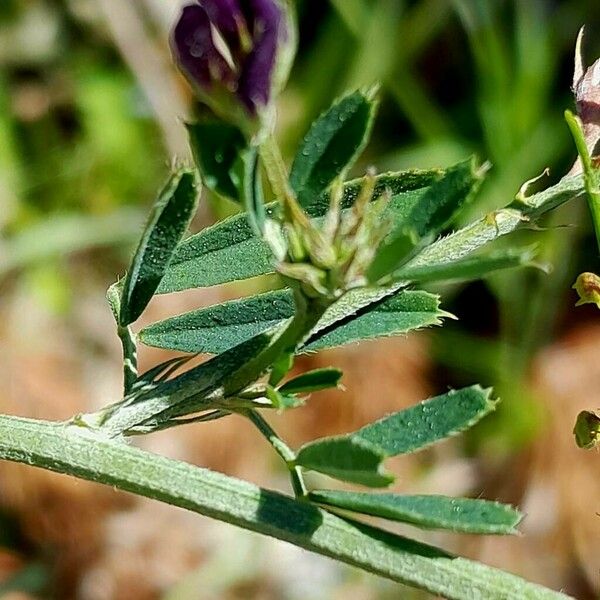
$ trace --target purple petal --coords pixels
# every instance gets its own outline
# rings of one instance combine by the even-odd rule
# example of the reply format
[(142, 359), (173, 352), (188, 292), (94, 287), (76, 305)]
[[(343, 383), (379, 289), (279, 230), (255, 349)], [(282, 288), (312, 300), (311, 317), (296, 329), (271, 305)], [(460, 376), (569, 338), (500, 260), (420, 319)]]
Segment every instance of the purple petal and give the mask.
[(227, 43), (233, 53), (237, 53), (240, 45), (240, 40), (239, 27), (244, 24), (244, 16), (238, 0), (200, 0), (200, 4), (205, 10), (214, 26), (218, 29)]
[(283, 19), (283, 14), (281, 6), (277, 0), (245, 0), (242, 1), (246, 8), (247, 14), (251, 14), (255, 27), (257, 22), (261, 22), (271, 24), (278, 29)]
[(253, 49), (247, 57), (240, 78), (238, 90), (238, 95), (247, 107), (254, 115), (260, 105), (267, 105), (270, 99), (273, 73), (275, 65), (279, 41), (284, 41), (287, 36), (287, 32), (281, 6), (274, 0), (247, 0), (247, 4), (254, 18), (250, 25), (253, 42)]
[(213, 23), (222, 31), (237, 32), (238, 20), (244, 17), (238, 0), (199, 0), (199, 4), (204, 8)]
[(204, 8), (196, 4), (185, 6), (179, 19), (174, 29), (171, 41), (172, 52), (178, 65), (191, 82), (203, 88), (209, 87), (215, 79), (227, 84), (234, 84), (234, 75), (231, 69), (216, 47), (212, 35), (209, 16)]

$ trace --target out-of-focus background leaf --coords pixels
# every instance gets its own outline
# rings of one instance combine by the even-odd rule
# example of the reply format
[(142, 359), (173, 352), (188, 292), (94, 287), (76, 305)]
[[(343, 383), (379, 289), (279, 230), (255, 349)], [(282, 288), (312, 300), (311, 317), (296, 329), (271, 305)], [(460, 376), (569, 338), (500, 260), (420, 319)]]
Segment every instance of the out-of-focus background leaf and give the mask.
[[(157, 0), (1, 0), (0, 13), (0, 411), (58, 419), (105, 404), (120, 394), (119, 350), (102, 294), (122, 274), (148, 209), (173, 160), (188, 160), (183, 118), (194, 109), (188, 89), (169, 62), (167, 33), (181, 2)], [(508, 272), (478, 283), (432, 289), (443, 294), (443, 308), (460, 317), (443, 328), (384, 342), (368, 342), (298, 360), (299, 370), (334, 365), (344, 368), (346, 391), (323, 392), (279, 425), (295, 445), (325, 435), (354, 430), (375, 418), (447, 389), (477, 382), (494, 386), (503, 401), (498, 411), (463, 438), (390, 465), (399, 474), (397, 491), (472, 495), (511, 502), (527, 513), (521, 539), (448, 538), (437, 532), (422, 537), (582, 598), (595, 598), (600, 590), (600, 486), (598, 455), (576, 450), (570, 433), (577, 411), (600, 407), (600, 333), (593, 307), (572, 308), (576, 300), (570, 286), (580, 271), (597, 269), (597, 253), (584, 205), (570, 205), (549, 217), (544, 231), (534, 233), (544, 261), (554, 266), (551, 274), (530, 270)], [(288, 158), (311, 121), (337, 96), (349, 89), (381, 81), (381, 108), (370, 146), (354, 171), (447, 166), (474, 153), (494, 165), (470, 217), (485, 214), (510, 201), (523, 183), (550, 167), (549, 185), (567, 171), (575, 156), (561, 112), (573, 104), (570, 90), (575, 36), (582, 23), (588, 24), (588, 63), (600, 55), (600, 14), (596, 0), (334, 0), (320, 2), (298, 1), (301, 45), (290, 83), (280, 102), (278, 133)], [(133, 598), (378, 599), (424, 597), (282, 544), (99, 487), (4, 463), (0, 467), (0, 591), (5, 597), (106, 599)], [(150, 449), (285, 489), (285, 474), (244, 423), (233, 418), (153, 436), (142, 442)], [(164, 296), (153, 302), (142, 324), (265, 288), (262, 282)], [(236, 209), (234, 205), (206, 195), (194, 225), (195, 229)], [(156, 350), (142, 351), (142, 367), (165, 357)]]

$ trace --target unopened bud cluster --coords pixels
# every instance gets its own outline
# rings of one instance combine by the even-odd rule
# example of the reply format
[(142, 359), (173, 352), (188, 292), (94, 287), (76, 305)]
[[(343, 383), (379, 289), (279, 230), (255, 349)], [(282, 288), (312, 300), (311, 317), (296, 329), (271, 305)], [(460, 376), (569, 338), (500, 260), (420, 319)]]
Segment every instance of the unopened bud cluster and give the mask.
[(366, 273), (381, 242), (389, 230), (389, 225), (382, 220), (382, 213), (391, 195), (387, 191), (375, 199), (375, 176), (370, 172), (364, 179), (364, 183), (357, 199), (352, 208), (342, 210), (343, 183), (336, 180), (330, 192), (330, 205), (328, 211), (319, 224), (311, 220), (298, 204), (292, 193), (283, 202), (283, 219), (279, 222), (268, 223), (266, 237), (279, 261), (277, 271), (289, 280), (298, 282), (305, 294), (311, 297), (322, 297), (335, 300), (349, 290), (367, 285)]

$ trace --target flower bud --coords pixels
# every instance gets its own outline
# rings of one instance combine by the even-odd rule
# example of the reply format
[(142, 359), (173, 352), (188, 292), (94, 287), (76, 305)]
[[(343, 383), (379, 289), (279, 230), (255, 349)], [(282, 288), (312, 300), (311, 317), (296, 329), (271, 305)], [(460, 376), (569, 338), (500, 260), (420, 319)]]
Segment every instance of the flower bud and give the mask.
[(600, 277), (593, 273), (586, 272), (579, 275), (575, 283), (572, 287), (576, 290), (580, 298), (576, 304), (578, 306), (585, 304), (596, 304), (600, 309)]
[(279, 231), (277, 237), (271, 233), (265, 239), (270, 246), (279, 248), (281, 238), (286, 248), (285, 254), (278, 260), (277, 271), (289, 280), (298, 282), (306, 295), (310, 297), (321, 297), (331, 301), (337, 300), (348, 291), (368, 284), (367, 272), (374, 258), (377, 249), (389, 230), (389, 223), (383, 217), (382, 213), (389, 200), (390, 194), (388, 190), (375, 192), (375, 172), (370, 172), (364, 177), (362, 188), (351, 209), (341, 210), (344, 189), (341, 181), (334, 182), (330, 191), (330, 205), (321, 225), (311, 221), (306, 213), (302, 210), (293, 195), (284, 200), (284, 210), (279, 223), (270, 222), (270, 232)]
[(180, 17), (173, 30), (171, 45), (175, 61), (194, 88), (200, 99), (221, 117), (236, 124), (246, 131), (254, 132), (271, 116), (274, 98), (287, 79), (295, 51), (295, 30), (291, 10), (286, 0), (200, 0), (184, 7)]
[(576, 46), (573, 85), (573, 92), (575, 96), (577, 111), (582, 123), (586, 143), (592, 158), (600, 153), (600, 59), (596, 60), (590, 67), (585, 67), (582, 50), (584, 35), (583, 27), (579, 33)]

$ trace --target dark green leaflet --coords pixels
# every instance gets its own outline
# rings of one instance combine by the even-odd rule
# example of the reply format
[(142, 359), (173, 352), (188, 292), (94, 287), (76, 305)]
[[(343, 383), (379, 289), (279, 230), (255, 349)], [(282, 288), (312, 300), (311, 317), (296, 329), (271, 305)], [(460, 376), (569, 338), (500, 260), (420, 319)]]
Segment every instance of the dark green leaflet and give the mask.
[(185, 233), (196, 208), (199, 192), (194, 174), (186, 170), (181, 170), (172, 175), (169, 181), (160, 194), (154, 206), (124, 282), (122, 292), (119, 319), (120, 325), (125, 326), (135, 321), (143, 311), (158, 287), (168, 267), (176, 247)]

